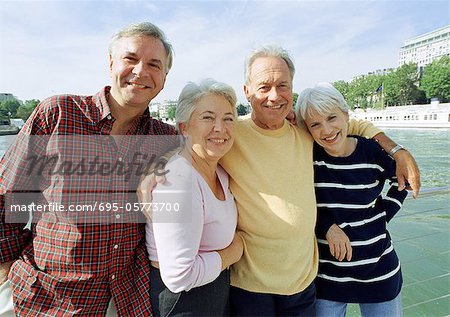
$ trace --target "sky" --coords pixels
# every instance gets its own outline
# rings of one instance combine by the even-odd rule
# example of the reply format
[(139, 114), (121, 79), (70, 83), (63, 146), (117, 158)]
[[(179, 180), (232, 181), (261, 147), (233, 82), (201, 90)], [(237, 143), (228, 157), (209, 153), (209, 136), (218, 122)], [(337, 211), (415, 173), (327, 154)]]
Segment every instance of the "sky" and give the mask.
[(230, 84), (236, 90), (239, 102), (245, 102), (243, 91), (245, 58), (255, 49), (262, 45), (273, 44), (281, 46), (287, 50), (293, 58), (296, 68), (293, 91), (298, 92), (319, 82), (344, 80), (376, 70), (398, 66), (399, 49), (406, 40), (450, 24), (450, 1), (405, 1), (401, 0), (357, 1), (248, 1), (244, 0), (226, 1), (107, 1), (0, 1), (0, 93), (11, 93), (21, 100), (42, 99), (57, 94), (71, 94), (92, 95), (111, 82), (108, 67), (108, 47), (112, 34), (130, 23), (148, 21), (154, 23), (164, 31), (175, 50), (174, 65), (167, 78), (165, 88), (153, 101), (176, 100), (181, 90), (187, 82), (210, 78)]

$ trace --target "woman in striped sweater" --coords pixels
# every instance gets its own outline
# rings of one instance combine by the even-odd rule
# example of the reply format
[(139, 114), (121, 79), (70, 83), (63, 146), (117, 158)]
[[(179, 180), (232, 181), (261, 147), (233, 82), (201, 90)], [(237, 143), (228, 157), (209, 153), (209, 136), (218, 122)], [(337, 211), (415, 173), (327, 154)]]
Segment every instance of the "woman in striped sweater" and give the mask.
[[(341, 94), (331, 84), (320, 84), (313, 88), (304, 90), (298, 99), (297, 110), (298, 123), (308, 129), (315, 141), (313, 154), (314, 158), (315, 185), (318, 213), (316, 231), (319, 248), (319, 271), (316, 279), (317, 299), (317, 316), (345, 316), (347, 303), (359, 303), (362, 316), (402, 316), (401, 294), (402, 278), (399, 260), (396, 254), (386, 225), (400, 209), (407, 194), (405, 190), (399, 192), (395, 174), (395, 161), (372, 140), (347, 135), (348, 106)], [(390, 182), (390, 187), (385, 198), (381, 194), (386, 179)]]

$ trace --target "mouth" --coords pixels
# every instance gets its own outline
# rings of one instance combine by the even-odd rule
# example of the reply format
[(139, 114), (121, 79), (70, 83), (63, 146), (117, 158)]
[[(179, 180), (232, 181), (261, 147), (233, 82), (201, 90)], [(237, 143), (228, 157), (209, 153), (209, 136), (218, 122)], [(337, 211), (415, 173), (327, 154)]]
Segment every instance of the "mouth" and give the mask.
[(264, 107), (270, 109), (275, 109), (273, 110), (278, 109), (279, 109), (283, 107), (283, 105), (273, 105), (275, 106), (264, 105)]
[(331, 136), (324, 138), (323, 137), (323, 141), (328, 142), (326, 143), (331, 143), (335, 141), (338, 137), (340, 133), (340, 132), (337, 133)]
[(210, 139), (206, 139), (210, 142), (217, 144), (222, 144), (229, 141), (227, 140), (229, 139), (221, 138), (208, 138)]
[(130, 82), (132, 81), (128, 82), (127, 81), (127, 85), (137, 88), (143, 89), (147, 88), (151, 88), (150, 87), (145, 85), (134, 82)]

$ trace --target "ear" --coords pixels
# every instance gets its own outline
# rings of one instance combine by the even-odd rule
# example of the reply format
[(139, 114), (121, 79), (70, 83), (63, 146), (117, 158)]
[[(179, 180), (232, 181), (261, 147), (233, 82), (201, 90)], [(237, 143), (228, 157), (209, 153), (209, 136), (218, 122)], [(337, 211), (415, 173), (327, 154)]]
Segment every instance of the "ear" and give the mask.
[(110, 72), (112, 71), (113, 63), (113, 57), (111, 53), (109, 55), (109, 68)]
[(244, 88), (244, 93), (248, 101), (251, 101), (249, 100), (250, 98), (250, 93), (249, 88), (246, 84), (242, 87)]
[(344, 112), (344, 114), (347, 124), (349, 121), (349, 113), (348, 112)]
[(188, 136), (187, 125), (186, 123), (180, 123), (179, 126), (181, 133), (184, 137), (187, 137)]

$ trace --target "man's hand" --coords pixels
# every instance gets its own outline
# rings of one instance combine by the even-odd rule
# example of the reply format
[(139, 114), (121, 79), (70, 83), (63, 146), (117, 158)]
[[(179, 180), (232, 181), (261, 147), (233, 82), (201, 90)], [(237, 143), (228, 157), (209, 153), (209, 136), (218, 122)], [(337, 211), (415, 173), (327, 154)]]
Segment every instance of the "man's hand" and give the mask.
[[(420, 176), (420, 172), (417, 164), (413, 156), (407, 151), (402, 149), (396, 152), (393, 156), (396, 162), (396, 174), (399, 186), (398, 189), (400, 191), (406, 188), (413, 191), (413, 197), (417, 199), (420, 189), (421, 185)], [(397, 144), (393, 141), (383, 133), (379, 133), (373, 137), (388, 154)], [(406, 186), (406, 183), (409, 183), (409, 186)]]
[(14, 261), (10, 261), (8, 262), (0, 263), (0, 285), (4, 284), (8, 279), (8, 275), (11, 267)]
[[(408, 151), (404, 150), (398, 150), (393, 156), (396, 162), (396, 174), (398, 182), (399, 188), (398, 186), (399, 191), (404, 189), (413, 190), (413, 197), (417, 199), (421, 184), (420, 178), (420, 174), (418, 166), (414, 158)], [(405, 186), (408, 181), (409, 186)]]
[(291, 109), (289, 113), (286, 115), (286, 119), (291, 123), (295, 125), (296, 123), (296, 115), (294, 111), (294, 110)]
[(223, 249), (216, 252), (218, 252), (220, 256), (222, 261), (222, 265), (221, 269), (222, 271), (229, 267), (231, 265), (239, 261), (242, 256), (244, 247), (244, 245), (243, 241), (241, 237), (238, 233), (235, 233), (234, 237), (230, 245)]
[(340, 227), (335, 224), (333, 224), (329, 229), (326, 234), (326, 238), (328, 242), (331, 255), (340, 261), (342, 261), (345, 257), (349, 262), (352, 257), (352, 248), (348, 237)]

